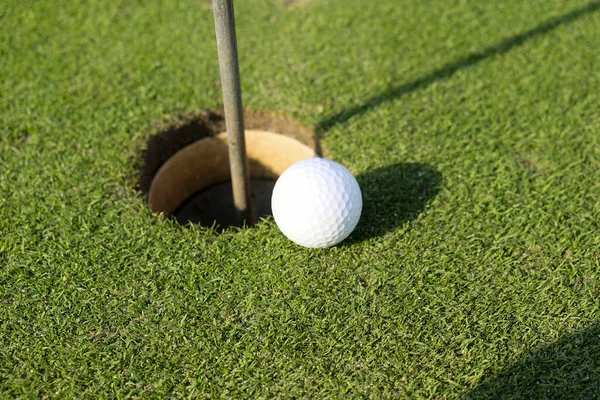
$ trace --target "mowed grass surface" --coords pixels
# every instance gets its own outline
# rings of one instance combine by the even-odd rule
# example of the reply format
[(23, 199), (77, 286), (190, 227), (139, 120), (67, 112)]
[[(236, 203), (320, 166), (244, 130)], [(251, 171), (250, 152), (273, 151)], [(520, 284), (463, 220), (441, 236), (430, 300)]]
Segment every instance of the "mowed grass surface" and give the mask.
[(574, 0), (446, 1), (392, 0), (317, 0), (289, 8), (274, 0), (236, 1), (245, 106), (289, 116), (318, 129), (328, 156), (345, 164), (358, 178), (364, 192), (365, 215), (350, 241), (329, 250), (307, 250), (288, 242), (270, 218), (254, 228), (217, 235), (208, 228), (185, 228), (151, 214), (141, 193), (135, 190), (140, 150), (161, 127), (204, 109), (221, 109), (218, 68), (211, 10), (201, 1), (8, 1), (0, 2), (0, 388), (3, 397), (316, 397), (385, 397), (440, 398), (509, 396), (525, 398), (594, 397), (600, 392), (600, 92), (600, 4)]

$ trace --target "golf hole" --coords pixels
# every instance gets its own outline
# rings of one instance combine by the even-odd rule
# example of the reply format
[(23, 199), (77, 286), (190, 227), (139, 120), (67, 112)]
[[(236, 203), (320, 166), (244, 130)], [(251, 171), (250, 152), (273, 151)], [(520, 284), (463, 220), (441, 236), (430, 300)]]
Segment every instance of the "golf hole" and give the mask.
[[(210, 112), (206, 112), (183, 123), (170, 127), (151, 137), (144, 152), (140, 174), (139, 188), (148, 195), (148, 205), (153, 212), (173, 218), (181, 224), (199, 224), (205, 226), (216, 226), (219, 232), (237, 224), (231, 186), (227, 136), (222, 115)], [(261, 217), (271, 215), (271, 196), (276, 179), (292, 164), (304, 159), (321, 155), (321, 149), (313, 131), (282, 117), (274, 117), (264, 113), (246, 114), (246, 146), (251, 184), (251, 195), (256, 216)]]

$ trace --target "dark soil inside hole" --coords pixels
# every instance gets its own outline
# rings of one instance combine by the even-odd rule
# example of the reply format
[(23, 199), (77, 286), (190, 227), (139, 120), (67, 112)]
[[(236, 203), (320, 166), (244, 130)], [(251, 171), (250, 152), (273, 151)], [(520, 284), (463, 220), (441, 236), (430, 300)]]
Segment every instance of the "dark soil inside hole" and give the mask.
[[(218, 225), (218, 230), (221, 231), (231, 226), (240, 226), (235, 219), (236, 212), (234, 207), (231, 182), (225, 182), (206, 189), (194, 195), (184, 202), (173, 215), (180, 224), (186, 224), (190, 223), (211, 226), (215, 223)], [(271, 204), (271, 196), (275, 184), (275, 180), (271, 180), (259, 178), (251, 178), (251, 194), (254, 208), (258, 217), (263, 217), (272, 215)]]
[[(136, 163), (139, 173), (137, 188), (148, 196), (154, 177), (161, 167), (180, 150), (199, 140), (215, 136), (226, 130), (223, 112), (206, 110), (194, 115), (181, 116), (178, 122), (164, 127), (150, 136)], [(199, 224), (205, 226), (212, 226), (216, 223), (220, 232), (230, 226), (236, 226), (231, 186), (230, 181), (202, 190), (189, 198), (171, 215), (180, 224)], [(314, 150), (318, 155), (322, 155), (320, 144), (314, 129), (304, 126), (289, 118), (272, 114), (268, 112), (250, 112), (244, 114), (245, 126), (246, 130), (256, 130), (279, 133), (294, 139)], [(274, 185), (274, 180), (251, 178), (252, 198), (257, 218), (271, 215), (271, 196)], [(206, 171), (209, 175), (212, 171)]]

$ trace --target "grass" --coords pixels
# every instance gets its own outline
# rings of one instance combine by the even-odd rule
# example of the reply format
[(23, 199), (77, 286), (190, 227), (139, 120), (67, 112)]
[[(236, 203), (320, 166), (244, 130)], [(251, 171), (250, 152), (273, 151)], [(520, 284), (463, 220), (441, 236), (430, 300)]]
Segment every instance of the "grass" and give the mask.
[(318, 129), (328, 155), (349, 167), (359, 179), (365, 198), (365, 214), (355, 234), (340, 247), (308, 251), (288, 241), (269, 218), (253, 229), (230, 230), (221, 235), (200, 226), (187, 229), (152, 215), (135, 185), (140, 152), (158, 127), (178, 121), (183, 115), (222, 107), (211, 10), (203, 2), (188, 0), (174, 2), (13, 0), (0, 3), (0, 388), (3, 397), (228, 397), (595, 398), (600, 391), (600, 201), (600, 106), (599, 3), (574, 0), (540, 0), (491, 2), (314, 0), (290, 8), (275, 0), (236, 1), (245, 106), (286, 115)]

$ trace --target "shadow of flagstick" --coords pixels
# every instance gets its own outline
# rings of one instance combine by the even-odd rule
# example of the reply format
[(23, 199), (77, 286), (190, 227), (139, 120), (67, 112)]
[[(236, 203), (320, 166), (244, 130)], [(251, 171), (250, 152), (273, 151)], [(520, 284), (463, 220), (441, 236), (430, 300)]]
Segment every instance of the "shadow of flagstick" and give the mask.
[(490, 46), (478, 52), (473, 53), (455, 62), (446, 65), (426, 75), (415, 80), (387, 90), (380, 94), (369, 99), (362, 104), (352, 107), (319, 122), (316, 127), (317, 132), (324, 133), (336, 125), (344, 123), (355, 116), (369, 111), (388, 101), (394, 100), (414, 91), (426, 88), (437, 81), (448, 79), (461, 70), (471, 67), (484, 60), (494, 56), (504, 54), (533, 38), (547, 33), (564, 24), (570, 23), (588, 14), (598, 11), (600, 7), (600, 1), (595, 1), (583, 7), (557, 17), (552, 18), (533, 28), (517, 35), (506, 39), (496, 45)]

